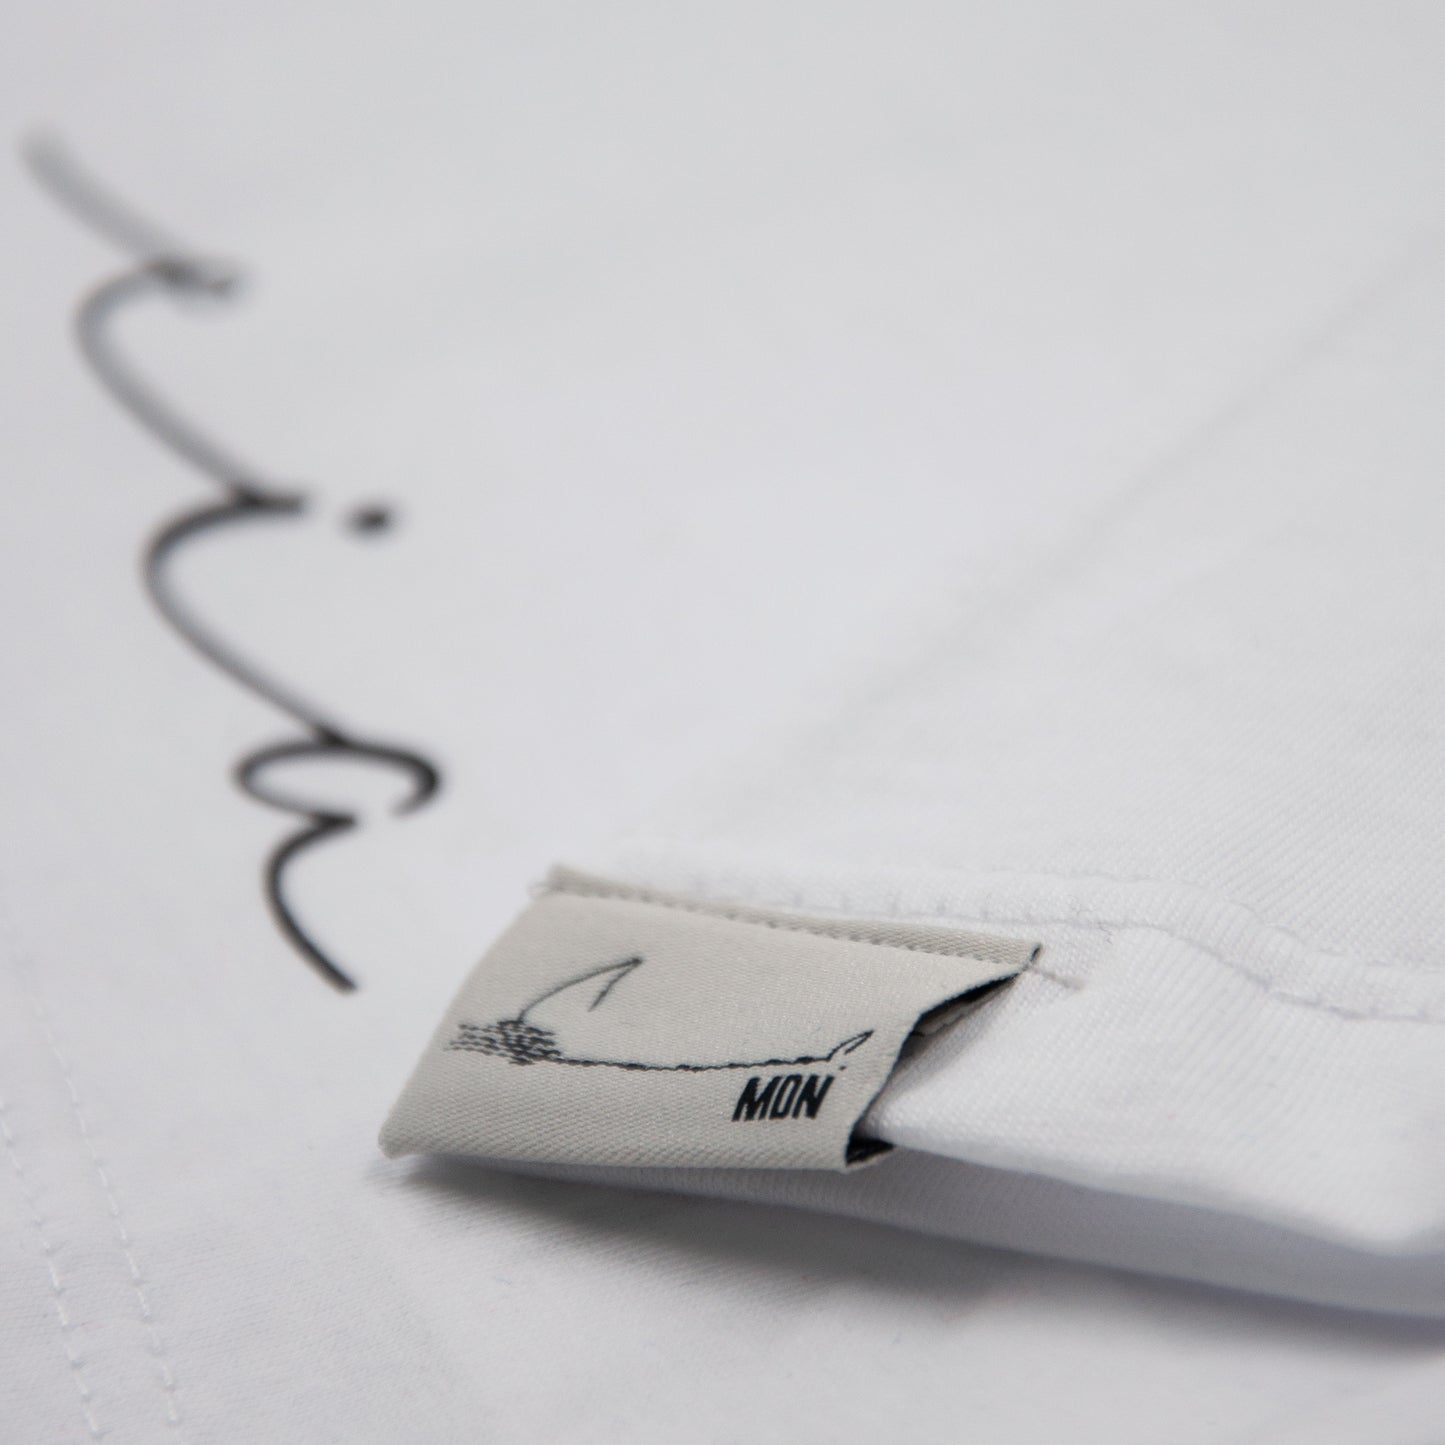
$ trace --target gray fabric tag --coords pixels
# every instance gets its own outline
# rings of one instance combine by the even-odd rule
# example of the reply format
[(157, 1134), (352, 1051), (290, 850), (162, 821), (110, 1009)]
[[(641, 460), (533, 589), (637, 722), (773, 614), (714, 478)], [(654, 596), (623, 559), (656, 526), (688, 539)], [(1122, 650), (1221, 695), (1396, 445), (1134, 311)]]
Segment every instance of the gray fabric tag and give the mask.
[(1030, 944), (921, 925), (823, 919), (702, 903), (633, 889), (557, 869), (543, 891), (475, 969), (454, 1001), (381, 1132), (388, 1155), (429, 1152), (525, 1161), (618, 1166), (844, 1169), (874, 1158), (890, 1146), (860, 1136), (859, 1125), (906, 1046), (914, 1048), (1027, 965), (1038, 950)]

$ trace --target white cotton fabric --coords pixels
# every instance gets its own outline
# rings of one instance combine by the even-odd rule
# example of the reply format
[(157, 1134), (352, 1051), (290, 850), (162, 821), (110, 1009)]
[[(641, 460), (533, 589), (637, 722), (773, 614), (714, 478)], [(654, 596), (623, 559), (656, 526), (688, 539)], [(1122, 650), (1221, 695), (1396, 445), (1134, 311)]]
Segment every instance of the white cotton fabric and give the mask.
[[(1139, 1445), (1417, 1445), (1437, 1439), (1444, 1326), (1432, 1317), (1424, 1164), (1389, 1133), (1432, 1107), (1420, 1094), (1374, 1137), (1390, 1215), (1364, 1215), (1334, 1152), (1268, 1173), (1265, 1140), (1235, 1127), (1233, 1084), (1202, 1069), (1202, 1010), (1225, 1010), (1256, 1082), (1316, 1068), (1331, 1020), (1154, 931), (1207, 943), (1278, 987), (1353, 1009), (1394, 1007), (1433, 949), (1431, 859), (1390, 839), (1425, 832), (1430, 771), (1399, 792), (1400, 739), (1423, 715), (1430, 595), (1433, 261), (1445, 216), (1445, 10), (1406, 3), (735, 3), (495, 6), (471, 0), (52, 1), (10, 8), (0, 58), (0, 132), (53, 125), (119, 193), (251, 278), (234, 307), (136, 310), (123, 338), (145, 370), (223, 438), (315, 498), (297, 525), (229, 533), (186, 552), (172, 580), (216, 630), (371, 734), (423, 747), (445, 774), (433, 805), (398, 819), (353, 769), (303, 779), (367, 815), (293, 875), (297, 908), (363, 984), (341, 999), (310, 973), (265, 911), (261, 866), (292, 821), (236, 791), (230, 768), (288, 725), (197, 659), (146, 602), (138, 555), (159, 524), (214, 494), (119, 415), (77, 363), (69, 310), (118, 258), (38, 195), (18, 164), (0, 165), (0, 445), (6, 486), (0, 573), (0, 1438), (8, 1445), (720, 1444), (724, 1442)], [(729, 769), (737, 804), (677, 807), (690, 838), (635, 840), (618, 866), (716, 893), (843, 898), (924, 919), (939, 908), (1040, 922), (1050, 974), (992, 1031), (959, 1037), (960, 1059), (889, 1097), (890, 1122), (1002, 1166), (906, 1148), (850, 1203), (777, 1181), (786, 1208), (380, 1157), (375, 1133), (449, 998), (555, 860), (590, 858), (676, 785), (753, 740), (762, 747)], [(1344, 1048), (1325, 1087), (1357, 1144), (1370, 1097), (1398, 1104), (1404, 1031), (1338, 1019), (1342, 1041), (1369, 1041), (1369, 1077)], [(1049, 1051), (1112, 997), (1100, 1038), (1142, 1037), (1131, 1062), (1078, 1045), (1065, 1082)], [(1105, 1179), (1093, 1127), (1105, 1110), (1127, 1124), (1135, 1176)], [(1254, 1090), (1246, 1117), (1277, 1139), (1319, 1112)], [(1259, 612), (1229, 615), (1228, 539), (1271, 565), (1234, 573)], [(1147, 1125), (1159, 1093), (1191, 1122), (1166, 1152)], [(1349, 878), (1329, 835), (1349, 807), (1362, 866)], [(394, 504), (392, 534), (355, 536), (355, 506)], [(790, 744), (798, 713), (833, 719), (811, 754)], [(1262, 1287), (1375, 1303), (1371, 1313), (1262, 1294)], [(1179, 660), (1201, 627), (1228, 655)], [(993, 1091), (960, 1107), (954, 1067)], [(1167, 625), (1148, 635), (1147, 563)], [(1338, 767), (1342, 704), (1361, 745)], [(1112, 710), (1086, 659), (1129, 692)], [(1287, 781), (1293, 812), (1265, 806), (1269, 779)], [(1122, 651), (1106, 645), (1101, 621), (1117, 603)], [(1320, 655), (1289, 662), (1287, 634)]]
[[(1369, 1255), (1405, 1290), (1336, 1287), (1291, 1268), (1272, 1283), (1300, 1293), (1445, 1313), (1445, 645), (1445, 409), (1429, 401), (1445, 392), (1445, 267), (1434, 261), (1403, 266), (1375, 295), (1302, 348), (1292, 370), (991, 596), (877, 671), (844, 711), (736, 770), (600, 864), (642, 883), (757, 904), (1010, 930), (1046, 942), (1040, 964), (1006, 998), (901, 1074), (874, 1113), (883, 1138), (925, 1153), (1256, 1221)], [(945, 1196), (920, 1212), (925, 1223), (952, 1232), (957, 1204)], [(1181, 1237), (1180, 1272), (1198, 1272)], [(1268, 1260), (1250, 1272), (1268, 1288)]]

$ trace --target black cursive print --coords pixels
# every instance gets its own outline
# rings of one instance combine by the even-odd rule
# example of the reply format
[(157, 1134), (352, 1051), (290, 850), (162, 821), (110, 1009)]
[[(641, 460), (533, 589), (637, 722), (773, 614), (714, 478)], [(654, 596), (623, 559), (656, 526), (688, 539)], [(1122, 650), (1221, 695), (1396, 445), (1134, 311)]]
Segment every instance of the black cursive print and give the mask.
[[(28, 143), (25, 156), (34, 175), (71, 213), (133, 258), (125, 269), (95, 286), (80, 302), (75, 317), (76, 341), (92, 372), (110, 394), (153, 437), (216, 486), (221, 498), (186, 510), (164, 524), (145, 549), (143, 567), (147, 592), (162, 617), (200, 656), (297, 725), (297, 733), (248, 752), (234, 767), (236, 783), (253, 799), (302, 820), (302, 826), (279, 841), (264, 866), (265, 894), (278, 926), (302, 957), (339, 990), (353, 990), (357, 983), (305, 928), (287, 892), (288, 869), (302, 853), (358, 825), (359, 813), (309, 802), (277, 786), (275, 765), (304, 760), (347, 760), (401, 775), (408, 789), (393, 811), (406, 814), (425, 804), (441, 785), (437, 767), (417, 751), (365, 737), (275, 677), (200, 620), (175, 586), (171, 566), (178, 551), (197, 538), (222, 528), (286, 522), (300, 517), (309, 505), (306, 492), (278, 484), (216, 442), (181, 413), (145, 379), (114, 341), (116, 315), (134, 303), (159, 296), (180, 300), (225, 300), (234, 294), (241, 276), (231, 264), (205, 257), (144, 220), (86, 175), (60, 146), (49, 140)], [(382, 506), (358, 508), (349, 525), (358, 535), (372, 535), (388, 528), (392, 514)]]

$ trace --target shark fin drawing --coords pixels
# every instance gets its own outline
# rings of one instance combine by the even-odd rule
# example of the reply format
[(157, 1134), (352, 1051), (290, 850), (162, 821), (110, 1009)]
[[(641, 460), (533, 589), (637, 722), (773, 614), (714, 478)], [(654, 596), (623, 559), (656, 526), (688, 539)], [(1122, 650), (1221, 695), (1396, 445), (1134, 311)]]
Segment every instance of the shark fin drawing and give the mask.
[(872, 1038), (872, 1029), (856, 1033), (838, 1042), (826, 1053), (738, 1060), (658, 1062), (597, 1057), (567, 1050), (561, 1035), (585, 1016), (605, 1004), (615, 989), (644, 964), (643, 957), (636, 956), (587, 970), (539, 994), (514, 1016), (482, 1024), (460, 1022), (444, 1048), (449, 1051), (465, 1051), (502, 1058), (516, 1065), (543, 1063), (584, 1067), (602, 1067), (644, 1071), (702, 1072), (825, 1064), (846, 1068), (845, 1059)]

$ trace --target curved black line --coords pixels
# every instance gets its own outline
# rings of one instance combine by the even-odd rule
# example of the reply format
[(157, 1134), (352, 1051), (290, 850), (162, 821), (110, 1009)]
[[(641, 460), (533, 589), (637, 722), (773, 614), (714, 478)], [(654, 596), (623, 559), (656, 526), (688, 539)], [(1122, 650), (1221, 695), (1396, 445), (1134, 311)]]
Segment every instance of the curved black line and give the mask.
[(665, 1065), (578, 1058), (567, 1056), (547, 1059), (542, 1062), (582, 1067), (604, 1067), (632, 1071), (661, 1071), (694, 1073), (737, 1070), (749, 1070), (833, 1063), (839, 1055), (851, 1053), (863, 1044), (872, 1035), (872, 1029), (844, 1040), (827, 1054), (820, 1056), (804, 1055), (786, 1059), (778, 1058), (754, 1061), (707, 1064), (680, 1063)]
[(635, 956), (616, 963), (599, 966), (547, 990), (531, 1000), (519, 1013), (515, 1021), (521, 1023), (526, 1022), (528, 1013), (546, 1001), (589, 980), (608, 974), (615, 974), (602, 988), (589, 1006), (589, 1012), (601, 1004), (619, 982), (644, 962), (641, 956)]
[(436, 766), (419, 752), (356, 735), (302, 695), (270, 675), (188, 609), (170, 581), (169, 564), (185, 545), (222, 527), (261, 520), (294, 519), (306, 510), (306, 494), (265, 481), (264, 475), (185, 417), (114, 344), (110, 329), (117, 314), (136, 300), (164, 296), (175, 300), (232, 298), (240, 281), (239, 271), (228, 263), (203, 257), (138, 215), (83, 172), (57, 143), (31, 141), (24, 155), (39, 183), (78, 218), (135, 258), (136, 263), (92, 288), (77, 306), (74, 323), (78, 347), (100, 385), (153, 438), (219, 487), (225, 500), (186, 510), (163, 525), (146, 546), (142, 564), (146, 591), (163, 620), (207, 662), (301, 727), (302, 736), (265, 746), (243, 756), (232, 771), (239, 788), (257, 801), (303, 819), (306, 826), (278, 842), (266, 861), (263, 878), (268, 904), (283, 935), (320, 975), (343, 992), (356, 989), (356, 982), (304, 928), (286, 893), (288, 867), (306, 851), (359, 825), (360, 814), (333, 811), (264, 787), (260, 775), (269, 763), (300, 758), (347, 758), (405, 773), (411, 782), (408, 795), (392, 809), (398, 816), (419, 808), (438, 791), (442, 780)]
[(222, 487), (234, 501), (251, 500), (261, 504), (299, 503), (299, 497), (266, 487), (255, 469), (183, 417), (114, 346), (108, 329), (116, 314), (132, 302), (154, 296), (228, 298), (233, 285), (217, 281), (207, 263), (182, 260), (145, 260), (99, 283), (84, 296), (75, 313), (74, 330), (77, 343), (92, 372), (119, 405), (159, 442)]
[(295, 515), (303, 509), (299, 498), (294, 505), (244, 498), (198, 508), (177, 516), (152, 537), (143, 556), (143, 581), (153, 604), (169, 625), (209, 662), (243, 687), (295, 720), (315, 736), (328, 739), (344, 737), (342, 730), (316, 707), (273, 678), (215, 634), (185, 606), (169, 582), (168, 565), (180, 549), (203, 534), (225, 526)]
[(354, 979), (327, 956), (301, 926), (286, 897), (284, 885), (286, 869), (295, 858), (313, 846), (336, 834), (352, 830), (356, 819), (347, 816), (311, 814), (312, 825), (292, 835), (276, 847), (267, 860), (264, 877), (266, 898), (274, 919), (281, 931), (309, 963), (330, 983), (341, 992), (354, 992), (358, 985)]
[(140, 257), (187, 254), (191, 249), (132, 208), (83, 167), (56, 136), (46, 133), (35, 133), (22, 140), (21, 155), (37, 181), (75, 217), (124, 252)]
[[(841, 1055), (850, 1054), (867, 1042), (874, 1032), (870, 1029), (844, 1039), (824, 1056), (803, 1055), (794, 1057), (746, 1061), (732, 1061), (703, 1064), (684, 1062), (665, 1064), (583, 1058), (561, 1054), (543, 1054), (531, 1059), (511, 1058), (514, 1063), (541, 1063), (590, 1068), (612, 1068), (626, 1071), (675, 1072), (693, 1073), (758, 1069), (815, 1064), (832, 1063)], [(507, 1057), (499, 1051), (480, 1047), (465, 1040), (467, 1031), (480, 1026), (460, 1024), (457, 1033), (445, 1046), (446, 1051), (480, 1052)], [(515, 1023), (522, 1020), (501, 1020), (501, 1024)]]
[(526, 1015), (544, 1002), (580, 985), (613, 974), (589, 1006), (589, 1012), (605, 1001), (615, 986), (644, 964), (643, 956), (633, 956), (618, 962), (596, 966), (551, 987), (534, 997), (513, 1017), (482, 1025), (461, 1022), (444, 1048), (449, 1051), (468, 1051), (503, 1057), (516, 1064), (549, 1063), (586, 1067), (606, 1067), (637, 1071), (704, 1072), (775, 1067), (832, 1062), (836, 1057), (854, 1052), (872, 1036), (872, 1029), (846, 1037), (825, 1055), (702, 1064), (687, 1063), (663, 1064), (585, 1058), (564, 1054), (551, 1030), (530, 1023)]
[[(314, 739), (290, 739), (258, 749), (243, 757), (234, 768), (233, 776), (242, 789), (262, 804), (320, 820), (331, 815), (325, 808), (269, 791), (259, 784), (255, 774), (268, 763), (296, 758), (362, 758), (382, 768), (390, 768), (408, 775), (412, 784), (410, 795), (394, 806), (393, 813), (400, 816), (414, 811), (426, 803), (440, 788), (439, 774), (427, 760), (409, 750), (335, 736)], [(354, 821), (356, 815), (338, 815)]]

